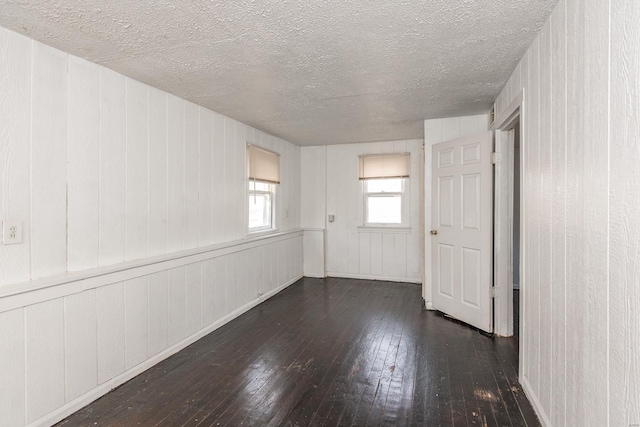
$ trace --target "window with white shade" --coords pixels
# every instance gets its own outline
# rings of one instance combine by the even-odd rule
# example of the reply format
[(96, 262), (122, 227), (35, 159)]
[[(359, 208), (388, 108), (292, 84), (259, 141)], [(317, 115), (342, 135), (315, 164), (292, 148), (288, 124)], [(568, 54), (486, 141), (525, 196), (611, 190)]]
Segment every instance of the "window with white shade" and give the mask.
[(364, 226), (388, 226), (405, 227), (409, 224), (408, 199), (406, 189), (410, 172), (410, 155), (404, 154), (395, 154), (364, 156), (359, 157), (359, 177), (362, 182), (364, 215)]
[(251, 145), (247, 146), (248, 193), (248, 229), (249, 233), (270, 230), (275, 228), (275, 220), (274, 216), (276, 199), (276, 186), (280, 183), (279, 164), (279, 154)]

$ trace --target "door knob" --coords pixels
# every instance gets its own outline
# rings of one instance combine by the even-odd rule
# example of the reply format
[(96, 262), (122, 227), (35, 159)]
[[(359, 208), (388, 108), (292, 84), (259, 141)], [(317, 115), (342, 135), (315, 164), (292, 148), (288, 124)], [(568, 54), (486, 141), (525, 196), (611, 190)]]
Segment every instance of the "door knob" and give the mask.
[(432, 235), (437, 235), (438, 233), (438, 231), (436, 230), (431, 230), (430, 233)]

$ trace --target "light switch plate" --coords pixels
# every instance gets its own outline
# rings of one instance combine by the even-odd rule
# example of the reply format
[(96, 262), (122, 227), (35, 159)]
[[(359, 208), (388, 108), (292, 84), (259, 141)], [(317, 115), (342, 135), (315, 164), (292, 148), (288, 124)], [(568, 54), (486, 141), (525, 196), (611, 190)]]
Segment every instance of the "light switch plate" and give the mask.
[(23, 231), (22, 222), (18, 221), (3, 221), (2, 225), (3, 235), (3, 245), (20, 244), (23, 242)]

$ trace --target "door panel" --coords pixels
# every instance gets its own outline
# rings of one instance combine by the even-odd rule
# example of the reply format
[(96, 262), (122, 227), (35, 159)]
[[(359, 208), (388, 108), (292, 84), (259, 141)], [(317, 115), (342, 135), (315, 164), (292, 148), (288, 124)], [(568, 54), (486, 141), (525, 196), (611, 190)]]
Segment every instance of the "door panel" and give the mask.
[(492, 132), (481, 134), (445, 142), (433, 146), (433, 174), (432, 229), (438, 232), (432, 235), (432, 276), (434, 285), (433, 306), (438, 310), (488, 332), (492, 332), (492, 308), (491, 301), (492, 273), (492, 202), (493, 168), (491, 162)]

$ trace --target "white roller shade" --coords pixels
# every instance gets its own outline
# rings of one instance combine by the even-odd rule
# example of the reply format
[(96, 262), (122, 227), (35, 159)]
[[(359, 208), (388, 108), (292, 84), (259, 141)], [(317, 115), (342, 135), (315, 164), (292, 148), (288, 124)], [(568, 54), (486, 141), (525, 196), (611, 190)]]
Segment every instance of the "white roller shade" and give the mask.
[(280, 184), (279, 165), (279, 155), (275, 153), (268, 151), (253, 145), (247, 145), (248, 171), (249, 179), (254, 181)]
[(368, 155), (359, 157), (359, 180), (386, 178), (406, 178), (410, 176), (410, 153), (403, 153), (401, 154)]

